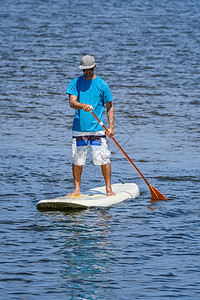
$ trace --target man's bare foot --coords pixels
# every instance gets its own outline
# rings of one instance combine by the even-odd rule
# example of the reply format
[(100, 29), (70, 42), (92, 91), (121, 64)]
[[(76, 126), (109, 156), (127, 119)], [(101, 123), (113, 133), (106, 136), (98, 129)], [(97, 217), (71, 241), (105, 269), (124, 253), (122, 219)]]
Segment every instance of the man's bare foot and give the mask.
[(67, 197), (72, 197), (70, 198), (76, 197), (80, 197), (81, 195), (80, 190), (74, 190), (74, 191), (68, 194)]
[(107, 196), (115, 196), (116, 195), (112, 190), (112, 188), (107, 188), (106, 190)]

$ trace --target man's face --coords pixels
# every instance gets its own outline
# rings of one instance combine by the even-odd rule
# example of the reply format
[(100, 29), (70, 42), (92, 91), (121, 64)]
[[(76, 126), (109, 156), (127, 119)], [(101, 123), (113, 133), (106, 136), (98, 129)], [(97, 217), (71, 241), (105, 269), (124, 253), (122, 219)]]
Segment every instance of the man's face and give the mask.
[(95, 65), (94, 67), (89, 69), (85, 69), (83, 70), (84, 74), (84, 76), (85, 78), (90, 80), (93, 79), (94, 75), (94, 71), (96, 67)]

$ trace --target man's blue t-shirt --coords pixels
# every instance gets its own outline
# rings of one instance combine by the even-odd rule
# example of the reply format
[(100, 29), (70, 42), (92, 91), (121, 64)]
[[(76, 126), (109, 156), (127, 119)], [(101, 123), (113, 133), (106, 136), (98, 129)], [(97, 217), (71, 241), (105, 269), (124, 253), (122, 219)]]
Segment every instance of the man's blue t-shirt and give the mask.
[[(103, 118), (104, 104), (109, 102), (113, 100), (112, 95), (110, 89), (108, 85), (104, 80), (97, 76), (92, 80), (87, 80), (83, 75), (79, 77), (72, 80), (69, 85), (66, 92), (68, 94), (74, 95), (78, 98), (78, 102), (92, 105), (94, 109), (94, 112), (100, 120), (104, 125)], [(103, 130), (101, 126), (90, 112), (86, 112), (82, 109), (76, 109), (75, 113), (72, 130), (74, 131), (87, 132), (94, 132)]]

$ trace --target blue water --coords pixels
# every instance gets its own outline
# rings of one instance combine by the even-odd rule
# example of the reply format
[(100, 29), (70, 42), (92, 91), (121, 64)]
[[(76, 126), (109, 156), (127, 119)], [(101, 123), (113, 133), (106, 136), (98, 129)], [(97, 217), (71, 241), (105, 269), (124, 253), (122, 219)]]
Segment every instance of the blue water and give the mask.
[[(0, 14), (0, 54), (1, 58), (0, 78), (1, 132), (0, 149), (1, 161), (0, 170), (1, 180), (0, 199), (1, 203), (0, 220), (1, 248), (0, 299), (52, 299), (107, 299), (200, 299), (200, 289), (200, 211), (199, 197), (200, 161), (200, 126), (199, 122), (200, 104), (199, 96), (200, 84), (200, 4), (198, 0), (147, 0), (143, 1), (87, 0), (51, 0), (2, 0)], [(74, 111), (69, 106), (65, 91), (70, 80), (82, 74), (78, 68), (81, 57), (87, 53), (94, 55), (97, 65), (96, 73), (109, 83), (114, 99), (115, 117), (115, 138), (152, 185), (170, 200), (152, 203), (148, 187), (111, 140), (109, 144), (112, 154), (112, 182), (136, 182), (142, 194), (138, 197), (106, 209), (90, 209), (78, 212), (61, 213), (41, 213), (35, 208), (39, 200), (64, 195), (73, 189), (71, 166), (71, 127)], [(82, 191), (105, 184), (100, 169), (94, 166), (89, 155), (82, 177)]]

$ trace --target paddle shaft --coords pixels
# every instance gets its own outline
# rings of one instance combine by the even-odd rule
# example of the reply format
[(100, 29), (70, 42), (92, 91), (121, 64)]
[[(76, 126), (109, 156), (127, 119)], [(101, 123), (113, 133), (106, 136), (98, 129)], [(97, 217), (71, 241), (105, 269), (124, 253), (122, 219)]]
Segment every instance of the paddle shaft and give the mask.
[[(132, 161), (130, 158), (118, 143), (115, 139), (116, 138), (112, 137), (111, 138), (113, 141), (121, 151), (127, 159), (135, 169), (142, 178), (146, 183), (150, 188), (151, 186), (144, 176), (143, 175)], [(103, 128), (107, 134), (109, 133), (108, 130), (98, 118), (94, 113), (93, 111), (90, 111), (95, 118), (98, 122)]]

